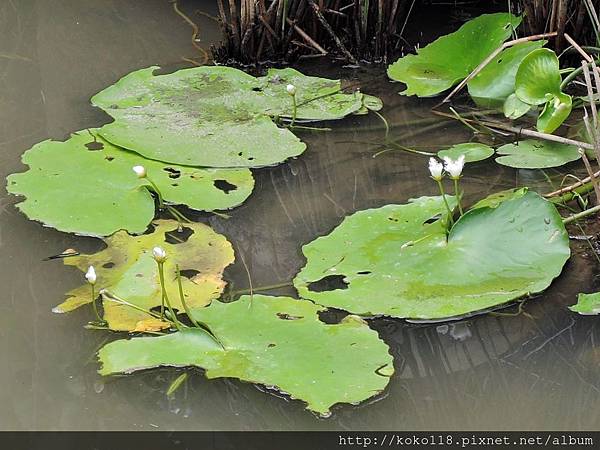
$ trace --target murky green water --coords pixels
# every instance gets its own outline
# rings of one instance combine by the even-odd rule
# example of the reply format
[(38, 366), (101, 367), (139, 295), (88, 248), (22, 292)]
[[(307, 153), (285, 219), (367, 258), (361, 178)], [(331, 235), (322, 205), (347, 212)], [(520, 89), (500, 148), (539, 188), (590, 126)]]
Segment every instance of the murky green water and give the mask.
[[(525, 304), (527, 315), (507, 316), (487, 315), (447, 324), (412, 324), (391, 319), (373, 322), (394, 353), (397, 371), (383, 397), (358, 407), (340, 406), (329, 419), (319, 419), (304, 410), (302, 402), (291, 402), (264, 393), (252, 385), (230, 380), (205, 381), (198, 370), (170, 401), (164, 393), (179, 371), (165, 369), (105, 380), (96, 374), (95, 352), (111, 335), (81, 328), (92, 315), (86, 308), (66, 316), (54, 315), (50, 308), (61, 301), (65, 291), (80, 284), (81, 274), (57, 261), (42, 260), (72, 246), (87, 252), (101, 247), (98, 240), (65, 235), (28, 220), (12, 206), (17, 200), (0, 190), (0, 429), (70, 430), (155, 429), (193, 430), (388, 429), (597, 429), (600, 424), (600, 353), (595, 347), (600, 335), (600, 318), (578, 316), (566, 310), (578, 292), (593, 289), (596, 267), (585, 246), (573, 243), (577, 254), (548, 292)], [(88, 104), (92, 95), (130, 71), (155, 64), (173, 67), (181, 65), (181, 56), (195, 57), (188, 28), (165, 1), (1, 0), (0, 11), (0, 177), (23, 169), (19, 154), (41, 139), (65, 139), (69, 132), (106, 123), (110, 118)], [(376, 155), (385, 132), (379, 119), (372, 115), (334, 123), (330, 133), (302, 132), (309, 149), (302, 157), (277, 167), (255, 170), (256, 188), (248, 202), (231, 212), (231, 218), (200, 217), (229, 239), (248, 264), (255, 287), (290, 281), (303, 264), (300, 246), (329, 231), (351, 212), (437, 192), (427, 176), (426, 157), (395, 150)], [(386, 106), (384, 113), (392, 126), (391, 137), (402, 144), (430, 151), (469, 139), (470, 134), (461, 124), (437, 121), (428, 110), (435, 103), (399, 97), (380, 69), (357, 72), (339, 67), (323, 67), (314, 62), (299, 67), (308, 73), (361, 81), (366, 92), (383, 97)], [(548, 189), (542, 174), (531, 171), (514, 171), (485, 161), (468, 166), (464, 185), (470, 199), (519, 184)], [(211, 21), (192, 14), (203, 2), (184, 2), (183, 8), (201, 23), (206, 41), (218, 37), (218, 29)], [(238, 263), (227, 271), (227, 277), (238, 289), (248, 286), (244, 268)], [(285, 288), (273, 293), (294, 293)]]

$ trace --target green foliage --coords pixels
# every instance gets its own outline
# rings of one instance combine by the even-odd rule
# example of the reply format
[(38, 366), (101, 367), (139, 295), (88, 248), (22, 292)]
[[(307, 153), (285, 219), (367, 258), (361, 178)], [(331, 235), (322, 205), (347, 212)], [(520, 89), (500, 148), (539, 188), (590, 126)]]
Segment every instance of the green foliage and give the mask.
[[(182, 277), (182, 283), (186, 297), (186, 303), (192, 307), (204, 306), (220, 296), (225, 286), (222, 276), (224, 268), (234, 262), (234, 253), (231, 245), (224, 236), (217, 234), (209, 227), (200, 223), (185, 224), (184, 232), (177, 232), (178, 222), (170, 220), (159, 220), (153, 223), (154, 229), (152, 233), (139, 236), (131, 236), (124, 232), (118, 232), (105, 239), (106, 248), (98, 253), (65, 258), (64, 264), (77, 267), (84, 273), (90, 265), (96, 268), (98, 289), (104, 289), (109, 292), (103, 296), (104, 316), (110, 329), (118, 331), (134, 331), (139, 322), (152, 318), (148, 314), (128, 306), (115, 302), (111, 298), (119, 298), (143, 309), (148, 310), (161, 305), (161, 290), (157, 265), (152, 255), (152, 249), (158, 245), (167, 252), (167, 259), (164, 264), (166, 290), (173, 307), (181, 312), (185, 310), (180, 300), (175, 274), (175, 265), (179, 264), (182, 271), (193, 271), (196, 275), (190, 278)], [(62, 313), (71, 311), (91, 301), (89, 285), (85, 284), (67, 293), (67, 300), (55, 308), (54, 312)], [(186, 241), (184, 237), (192, 233)]]
[(487, 159), (494, 154), (493, 148), (484, 144), (472, 142), (474, 143), (467, 143), (457, 144), (448, 149), (443, 150), (438, 152), (438, 156), (441, 158), (448, 157), (454, 160), (458, 159), (461, 155), (465, 155), (465, 162), (475, 162)]
[(297, 121), (314, 121), (339, 119), (357, 112), (363, 107), (374, 103), (373, 98), (365, 99), (361, 92), (341, 93), (341, 81), (307, 76), (291, 68), (270, 70), (266, 76), (257, 78), (233, 68), (204, 66), (179, 71), (165, 75), (154, 75), (155, 67), (139, 70), (131, 73), (93, 97), (91, 103), (102, 108), (116, 120), (100, 129), (100, 134), (110, 142), (151, 159), (184, 165), (210, 167), (258, 167), (276, 164), (302, 153), (306, 146), (288, 128), (279, 128), (272, 118), (291, 118), (293, 113), (293, 100), (286, 90), (287, 83), (296, 86)]
[[(137, 234), (144, 232), (155, 214), (154, 200), (148, 189), (147, 181), (138, 179), (132, 170), (134, 165), (142, 165), (147, 169), (148, 175), (159, 188), (166, 202), (177, 204), (184, 204), (193, 209), (209, 211), (234, 207), (243, 202), (252, 192), (254, 181), (249, 169), (212, 169), (185, 167), (148, 160), (136, 154), (116, 147), (99, 137), (95, 129), (75, 133), (65, 142), (47, 140), (36, 145), (22, 155), (22, 161), (30, 167), (27, 172), (10, 175), (7, 180), (7, 192), (27, 197), (16, 206), (31, 219), (40, 221), (45, 225), (62, 231), (94, 236), (107, 236), (119, 230)], [(222, 182), (228, 189), (220, 189)]]
[(564, 144), (554, 142), (537, 140), (525, 140), (514, 143), (510, 143), (502, 146), (496, 150), (497, 155), (503, 155), (496, 158), (496, 162), (503, 165), (515, 168), (536, 169), (562, 166), (563, 165), (576, 160), (581, 157), (576, 147)]
[[(570, 114), (572, 107), (572, 98), (568, 95), (561, 92), (561, 78), (558, 58), (552, 50), (546, 49), (539, 49), (532, 52), (524, 58), (517, 72), (515, 83), (515, 94), (521, 101), (530, 105), (545, 105), (543, 111), (539, 116), (536, 127), (540, 132), (551, 133), (557, 129)], [(508, 112), (512, 112), (514, 108), (507, 107)]]
[[(388, 67), (388, 75), (392, 80), (404, 82), (408, 87), (402, 94), (423, 97), (434, 96), (450, 88), (465, 78), (487, 57), (511, 36), (512, 30), (520, 24), (521, 19), (506, 13), (496, 13), (483, 15), (471, 20), (452, 33), (441, 37), (425, 47), (417, 50), (417, 54), (404, 56)], [(484, 79), (474, 84), (473, 89), (477, 92), (487, 85), (489, 75), (484, 75)]]
[[(456, 223), (446, 237), (445, 205), (440, 197), (422, 197), (401, 205), (391, 205), (358, 212), (348, 217), (327, 236), (321, 237), (302, 247), (308, 262), (293, 281), (301, 296), (326, 306), (342, 309), (361, 315), (380, 315), (416, 319), (446, 319), (487, 309), (545, 289), (560, 272), (570, 254), (568, 237), (560, 216), (553, 205), (532, 192), (521, 191), (507, 195), (507, 199), (470, 210)], [(447, 198), (453, 206), (455, 199)]]
[(219, 346), (208, 334), (199, 329), (187, 329), (166, 336), (120, 340), (110, 343), (100, 350), (99, 358), (102, 364), (101, 375), (127, 373), (159, 366), (195, 366), (203, 368), (207, 378), (230, 377), (274, 387), (296, 399), (305, 401), (309, 409), (326, 416), (335, 403), (358, 403), (383, 391), (393, 373), (393, 362), (387, 347), (361, 319), (350, 315), (337, 324), (325, 324), (319, 320), (318, 315), (322, 308), (310, 302), (284, 297), (242, 296), (238, 301), (231, 303), (214, 302), (208, 307), (194, 309), (193, 318), (206, 324), (223, 345)]
[(578, 294), (578, 300), (577, 304), (569, 307), (570, 310), (578, 313), (582, 315), (596, 315), (600, 314), (600, 292), (590, 294), (582, 293)]

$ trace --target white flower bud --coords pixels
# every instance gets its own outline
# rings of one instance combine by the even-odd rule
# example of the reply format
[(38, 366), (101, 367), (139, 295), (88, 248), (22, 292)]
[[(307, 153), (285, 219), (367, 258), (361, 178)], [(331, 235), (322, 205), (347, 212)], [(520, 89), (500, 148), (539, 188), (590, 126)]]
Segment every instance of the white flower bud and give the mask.
[(429, 170), (431, 174), (431, 176), (434, 180), (439, 181), (443, 178), (443, 171), (444, 167), (443, 164), (432, 157), (429, 161)]
[(296, 87), (292, 84), (288, 84), (286, 88), (288, 94), (294, 96), (296, 93)]
[(147, 174), (146, 171), (145, 167), (140, 165), (136, 165), (138, 166), (135, 166), (131, 169), (134, 171), (138, 178), (145, 178)]
[(461, 175), (464, 166), (465, 160), (465, 156), (460, 154), (460, 157), (455, 161), (448, 157), (444, 157), (445, 165), (445, 169), (449, 174), (452, 179), (458, 179)]
[(166, 251), (163, 248), (159, 247), (154, 247), (153, 252), (153, 258), (157, 261), (155, 262), (161, 263), (165, 261), (167, 257)]
[(97, 278), (95, 270), (93, 266), (89, 266), (89, 267), (85, 275), (85, 277), (88, 283), (92, 285), (94, 285), (96, 282)]

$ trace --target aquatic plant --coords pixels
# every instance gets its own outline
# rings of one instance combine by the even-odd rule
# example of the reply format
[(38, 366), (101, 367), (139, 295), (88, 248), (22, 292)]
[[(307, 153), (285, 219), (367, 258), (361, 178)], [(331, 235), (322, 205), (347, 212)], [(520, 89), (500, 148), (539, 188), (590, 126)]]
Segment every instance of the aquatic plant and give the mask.
[(164, 201), (173, 204), (183, 204), (194, 210), (211, 211), (231, 208), (243, 202), (252, 192), (254, 181), (249, 169), (222, 169), (196, 168), (163, 163), (143, 158), (136, 154), (114, 146), (99, 136), (96, 129), (77, 132), (64, 142), (48, 140), (39, 143), (23, 154), (22, 161), (30, 167), (26, 172), (9, 175), (7, 179), (7, 192), (26, 197), (17, 206), (27, 217), (62, 231), (93, 236), (107, 236), (122, 229), (135, 234), (144, 233), (155, 214), (154, 200), (147, 187), (147, 178), (136, 178), (132, 172), (133, 166), (143, 166), (146, 172), (150, 173), (156, 190), (160, 191)]
[[(568, 237), (560, 216), (553, 205), (533, 192), (522, 189), (478, 204), (469, 209), (447, 232), (448, 215), (442, 197), (421, 197), (400, 205), (391, 205), (357, 212), (349, 216), (327, 236), (320, 237), (302, 248), (307, 262), (293, 281), (301, 296), (322, 305), (368, 316), (379, 315), (415, 319), (447, 319), (492, 308), (530, 294), (543, 291), (561, 271), (570, 254)], [(449, 196), (449, 202), (455, 206), (456, 200)]]
[(581, 154), (575, 146), (563, 144), (555, 142), (528, 139), (512, 143), (506, 144), (498, 148), (495, 152), (500, 156), (496, 158), (496, 162), (503, 165), (515, 168), (537, 169), (561, 166), (570, 162), (575, 161), (581, 158)]
[(457, 159), (463, 155), (465, 163), (481, 161), (488, 158), (494, 154), (494, 149), (487, 145), (474, 142), (470, 143), (463, 143), (454, 145), (447, 149), (442, 150), (437, 153), (437, 156), (443, 159), (446, 158)]
[[(154, 229), (152, 233), (139, 236), (131, 236), (124, 232), (118, 232), (105, 239), (106, 249), (94, 254), (73, 256), (63, 260), (65, 265), (75, 266), (84, 272), (90, 264), (98, 268), (98, 282), (103, 287), (102, 295), (104, 310), (104, 319), (111, 330), (134, 331), (140, 322), (154, 317), (161, 321), (165, 321), (164, 306), (166, 301), (170, 301), (171, 307), (169, 320), (175, 325), (177, 320), (174, 310), (184, 311), (185, 307), (179, 299), (180, 292), (176, 276), (176, 267), (181, 267), (190, 274), (180, 280), (189, 308), (204, 306), (220, 296), (225, 286), (222, 275), (224, 269), (235, 260), (231, 243), (202, 223), (187, 223), (183, 231), (178, 231), (179, 224), (172, 220), (158, 220), (152, 223)], [(52, 311), (61, 313), (68, 312), (90, 302), (88, 286), (82, 286), (67, 293), (67, 299)], [(147, 312), (158, 307), (162, 308), (157, 318)]]
[(462, 195), (459, 189), (459, 180), (460, 180), (465, 161), (465, 155), (459, 155), (458, 158), (454, 160), (447, 156), (443, 158), (444, 160), (444, 169), (448, 174), (451, 180), (453, 180), (454, 186), (454, 195), (456, 199), (457, 205), (459, 209), (460, 217), (464, 214), (461, 203), (461, 199)]
[[(296, 122), (334, 120), (362, 111), (363, 106), (370, 107), (371, 102), (364, 104), (365, 96), (357, 90), (350, 93), (343, 93), (340, 81), (307, 76), (291, 68), (269, 70), (266, 76), (256, 78), (242, 71), (228, 67), (200, 67), (180, 70), (166, 75), (153, 75), (157, 67), (151, 67), (130, 73), (92, 98), (92, 103), (105, 111), (115, 119), (98, 131), (102, 137), (115, 145), (134, 151), (149, 159), (190, 166), (215, 167), (258, 167), (276, 164), (302, 153), (306, 147), (292, 132), (291, 128), (278, 126), (276, 122), (287, 121)], [(293, 85), (295, 92), (291, 101), (286, 85)]]
[(285, 393), (292, 398), (306, 401), (308, 409), (325, 416), (330, 414), (331, 407), (339, 402), (355, 404), (382, 393), (394, 371), (392, 357), (388, 351), (388, 347), (364, 321), (354, 316), (348, 316), (338, 323), (327, 324), (319, 320), (318, 314), (325, 309), (308, 301), (289, 298), (290, 297), (244, 296), (232, 303), (213, 302), (207, 307), (192, 307), (191, 311), (193, 318), (206, 324), (224, 345), (219, 344), (203, 331), (196, 328), (184, 328), (180, 331), (164, 336), (117, 340), (104, 346), (98, 354), (102, 367), (99, 372), (103, 375), (128, 373), (160, 366), (195, 366), (204, 369), (205, 376), (210, 379), (223, 377), (234, 378), (265, 385)]
[(576, 304), (569, 307), (570, 311), (576, 312), (582, 315), (596, 315), (600, 314), (600, 292), (590, 294), (582, 293), (578, 294), (578, 300)]

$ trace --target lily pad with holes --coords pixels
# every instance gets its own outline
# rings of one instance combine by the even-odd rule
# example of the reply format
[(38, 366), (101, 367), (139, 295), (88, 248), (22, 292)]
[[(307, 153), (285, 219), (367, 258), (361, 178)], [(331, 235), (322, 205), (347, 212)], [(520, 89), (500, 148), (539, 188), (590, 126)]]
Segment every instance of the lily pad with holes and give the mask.
[[(291, 68), (269, 70), (266, 76), (257, 78), (235, 68), (206, 66), (181, 70), (165, 75), (154, 75), (155, 67), (138, 70), (127, 75), (92, 98), (92, 103), (103, 109), (114, 118), (114, 122), (105, 125), (99, 132), (103, 137), (114, 144), (136, 152), (148, 158), (183, 165), (211, 167), (258, 167), (276, 164), (302, 153), (306, 146), (287, 128), (276, 126), (274, 118), (291, 118), (293, 114), (293, 100), (286, 90), (287, 83), (296, 85), (297, 121), (338, 120), (363, 108), (363, 96), (360, 92), (342, 93), (340, 81), (306, 76)], [(365, 105), (371, 106), (374, 100), (368, 99)]]
[(475, 162), (485, 160), (494, 154), (494, 149), (484, 144), (478, 143), (463, 143), (455, 145), (450, 148), (438, 152), (438, 156), (441, 158), (448, 157), (452, 159), (458, 159), (461, 155), (465, 155), (465, 162)]
[(392, 358), (385, 343), (359, 318), (350, 315), (337, 324), (325, 324), (319, 320), (318, 313), (324, 309), (310, 302), (286, 297), (242, 296), (238, 301), (231, 303), (214, 302), (208, 307), (194, 309), (194, 318), (205, 323), (222, 343), (223, 348), (204, 332), (198, 329), (187, 329), (166, 336), (120, 340), (109, 344), (100, 350), (99, 357), (102, 366), (100, 373), (104, 375), (126, 373), (162, 366), (194, 366), (203, 368), (208, 379), (224, 377), (234, 378), (275, 388), (307, 403), (307, 408), (322, 415), (328, 415), (332, 406), (339, 403), (355, 404), (381, 393), (385, 388), (394, 371)]
[(496, 152), (500, 156), (495, 160), (499, 164), (515, 168), (537, 169), (561, 166), (570, 162), (577, 160), (581, 157), (576, 147), (564, 144), (547, 141), (535, 140), (524, 140), (517, 143), (512, 143), (504, 145), (497, 149)]
[(595, 293), (590, 293), (592, 294), (582, 293), (578, 294), (578, 300), (576, 304), (568, 308), (572, 311), (576, 312), (582, 315), (596, 315), (600, 314), (600, 292)]
[(122, 229), (135, 234), (143, 233), (155, 214), (155, 202), (147, 187), (149, 182), (137, 178), (131, 168), (136, 165), (143, 165), (152, 181), (157, 184), (166, 202), (186, 205), (192, 209), (208, 211), (231, 208), (240, 204), (251, 194), (254, 184), (251, 172), (247, 169), (206, 169), (171, 165), (143, 158), (137, 154), (116, 147), (101, 138), (95, 130), (75, 132), (67, 141), (61, 142), (49, 140), (39, 143), (23, 154), (22, 161), (30, 167), (27, 172), (10, 175), (7, 180), (7, 191), (27, 198), (16, 206), (31, 219), (40, 221), (45, 225), (62, 231), (94, 236), (106, 236)]
[(450, 88), (465, 78), (483, 61), (506, 40), (510, 37), (512, 32), (521, 22), (521, 18), (505, 13), (495, 13), (482, 15), (462, 25), (457, 31), (441, 37), (425, 47), (417, 50), (417, 54), (413, 54), (402, 57), (388, 68), (388, 76), (393, 80), (405, 83), (408, 88), (400, 94), (407, 95), (416, 95), (420, 97), (434, 96)]
[[(191, 307), (204, 306), (220, 296), (225, 286), (222, 276), (224, 268), (234, 261), (234, 253), (231, 245), (224, 236), (217, 234), (208, 226), (198, 223), (185, 224), (185, 228), (179, 233), (177, 221), (159, 220), (153, 223), (154, 229), (152, 233), (139, 236), (131, 236), (124, 232), (118, 232), (104, 240), (108, 248), (94, 254), (65, 258), (64, 263), (78, 268), (84, 273), (91, 264), (97, 269), (97, 290), (106, 289), (103, 297), (104, 317), (110, 329), (121, 331), (133, 331), (153, 316), (114, 301), (120, 299), (147, 310), (161, 306), (161, 292), (157, 265), (152, 256), (152, 248), (159, 246), (166, 250), (168, 256), (164, 266), (167, 292), (172, 305), (180, 312), (184, 311), (180, 298), (176, 281), (175, 265), (178, 263), (183, 274), (182, 283), (187, 304)], [(54, 312), (62, 313), (71, 311), (90, 302), (90, 286), (84, 285), (67, 293), (67, 300), (53, 309)]]
[(501, 106), (504, 102), (515, 90), (515, 80), (517, 72), (522, 61), (528, 54), (544, 45), (546, 41), (535, 41), (531, 42), (525, 42), (508, 48), (504, 50), (497, 56), (478, 74), (466, 84), (470, 95), (479, 106), (484, 107), (492, 107)]
[[(303, 247), (307, 262), (294, 281), (300, 296), (325, 306), (342, 309), (360, 315), (381, 315), (414, 319), (447, 319), (492, 308), (530, 294), (544, 291), (561, 271), (570, 254), (568, 237), (560, 216), (553, 205), (535, 193), (524, 191), (507, 195), (508, 200), (469, 210), (454, 226), (446, 237), (445, 205), (440, 197), (422, 197), (401, 205), (390, 205), (358, 212), (348, 217), (327, 236), (321, 237)], [(449, 203), (454, 206), (455, 200), (449, 196)]]

